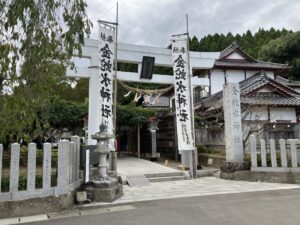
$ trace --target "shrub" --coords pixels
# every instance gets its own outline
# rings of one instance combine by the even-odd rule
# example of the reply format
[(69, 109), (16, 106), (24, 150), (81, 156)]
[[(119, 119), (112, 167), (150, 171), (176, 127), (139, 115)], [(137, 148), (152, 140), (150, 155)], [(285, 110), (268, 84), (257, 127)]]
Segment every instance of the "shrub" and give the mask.
[[(21, 191), (26, 190), (27, 188), (27, 176), (21, 175), (19, 177), (19, 183), (18, 190)], [(9, 190), (9, 177), (2, 177), (1, 186), (2, 187), (1, 190), (3, 192), (8, 192)], [(35, 188), (38, 189), (42, 188), (42, 185), (43, 179), (42, 175), (37, 175), (36, 178), (36, 184)], [(56, 185), (57, 181), (57, 180), (56, 176), (51, 175), (51, 185), (54, 186)]]

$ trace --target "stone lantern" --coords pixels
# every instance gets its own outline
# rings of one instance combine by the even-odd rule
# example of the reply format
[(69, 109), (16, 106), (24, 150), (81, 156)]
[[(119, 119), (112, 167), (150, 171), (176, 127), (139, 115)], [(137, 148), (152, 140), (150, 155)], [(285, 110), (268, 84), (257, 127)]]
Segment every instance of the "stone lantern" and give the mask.
[(92, 180), (86, 188), (86, 191), (92, 195), (93, 201), (100, 202), (111, 202), (122, 196), (123, 192), (122, 185), (118, 183), (118, 179), (116, 177), (112, 177), (108, 176), (107, 171), (107, 165), (106, 160), (109, 153), (109, 140), (113, 137), (111, 133), (110, 135), (107, 130), (107, 126), (101, 123), (100, 127), (100, 131), (93, 135), (92, 134), (92, 139), (97, 140), (97, 147), (94, 151), (95, 154), (99, 156), (98, 175), (92, 178)]
[(63, 128), (62, 130), (61, 139), (63, 139), (70, 140), (71, 136), (71, 135), (68, 129), (67, 128)]
[(99, 167), (98, 165), (99, 171), (99, 177), (101, 180), (101, 178), (105, 179), (107, 176), (107, 165), (106, 160), (107, 156), (109, 153), (109, 140), (113, 138), (113, 136), (107, 132), (107, 126), (103, 124), (101, 124), (100, 127), (100, 131), (93, 135), (91, 137), (97, 141), (97, 147), (94, 152), (94, 153), (99, 155)]

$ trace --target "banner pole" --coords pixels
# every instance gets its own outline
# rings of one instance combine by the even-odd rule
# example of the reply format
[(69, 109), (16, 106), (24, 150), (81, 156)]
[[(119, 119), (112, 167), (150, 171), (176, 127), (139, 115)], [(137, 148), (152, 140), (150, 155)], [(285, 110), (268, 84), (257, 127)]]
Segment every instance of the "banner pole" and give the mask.
[(117, 128), (117, 122), (116, 124), (117, 118), (117, 89), (118, 85), (117, 78), (117, 64), (118, 46), (118, 1), (116, 4), (116, 20), (115, 27), (116, 25), (115, 32), (115, 40), (116, 44), (115, 51), (115, 60), (114, 65), (115, 69), (114, 82), (114, 98), (113, 111), (114, 121), (113, 119), (114, 124), (114, 128), (115, 146), (115, 152), (111, 152), (111, 157), (110, 155), (111, 161), (110, 159), (111, 164), (110, 166), (110, 170), (116, 172), (117, 174), (117, 140), (116, 136)]
[(191, 81), (193, 75), (190, 64), (189, 43), (189, 27), (188, 14), (186, 14), (186, 22), (187, 44), (188, 64), (189, 82), (190, 96), (190, 100), (191, 108), (190, 106), (191, 124), (192, 134), (193, 140), (193, 144), (195, 148), (194, 150), (190, 151), (190, 156), (189, 154), (190, 160), (189, 159), (190, 164), (190, 172), (192, 177), (195, 178), (197, 177), (197, 163), (196, 157), (197, 157), (196, 153), (195, 138), (194, 119), (194, 111), (193, 92), (193, 86)]

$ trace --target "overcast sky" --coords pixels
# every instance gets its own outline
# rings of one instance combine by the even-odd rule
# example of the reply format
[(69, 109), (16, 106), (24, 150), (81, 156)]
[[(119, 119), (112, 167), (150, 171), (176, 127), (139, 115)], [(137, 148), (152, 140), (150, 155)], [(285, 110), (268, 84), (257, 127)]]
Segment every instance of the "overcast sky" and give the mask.
[[(186, 32), (185, 14), (188, 13), (189, 17), (189, 29), (191, 36), (195, 35), (198, 39), (208, 34), (221, 33), (225, 34), (229, 32), (236, 33), (243, 33), (249, 30), (256, 32), (260, 27), (267, 29), (271, 27), (281, 29), (282, 27), (296, 31), (300, 30), (300, 0), (118, 0), (119, 4), (119, 41), (122, 42), (165, 47), (169, 44), (171, 35)], [(116, 13), (116, 0), (86, 0), (88, 5), (88, 15), (94, 24), (91, 38), (97, 38), (98, 27), (96, 21), (99, 19), (115, 21)]]

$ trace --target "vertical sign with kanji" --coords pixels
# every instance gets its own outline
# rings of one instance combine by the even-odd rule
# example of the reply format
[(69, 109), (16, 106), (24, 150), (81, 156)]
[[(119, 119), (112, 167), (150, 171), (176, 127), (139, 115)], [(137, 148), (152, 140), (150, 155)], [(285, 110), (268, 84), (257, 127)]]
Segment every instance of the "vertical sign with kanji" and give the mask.
[(225, 127), (225, 134), (226, 156), (226, 160), (236, 162), (243, 162), (243, 147), (242, 130), (241, 117), (240, 94), (240, 88), (238, 83), (227, 83), (224, 85), (223, 98), (224, 115)]
[[(99, 75), (100, 95), (100, 105), (101, 103), (100, 110), (101, 110), (100, 117), (100, 124), (104, 124), (107, 125), (107, 129), (110, 134), (114, 134), (113, 111), (113, 90), (114, 70), (113, 66), (115, 54), (115, 32), (109, 28), (106, 28), (99, 24), (99, 72), (98, 77)], [(115, 151), (114, 140), (115, 139), (111, 139), (109, 147), (111, 151)]]
[(190, 77), (189, 66), (187, 43), (187, 39), (176, 39), (172, 41), (172, 55), (173, 61), (174, 83), (175, 97), (176, 119), (177, 128), (178, 148), (179, 151), (191, 150), (195, 149), (193, 137), (192, 132), (191, 115), (191, 111), (190, 88), (189, 81)]

